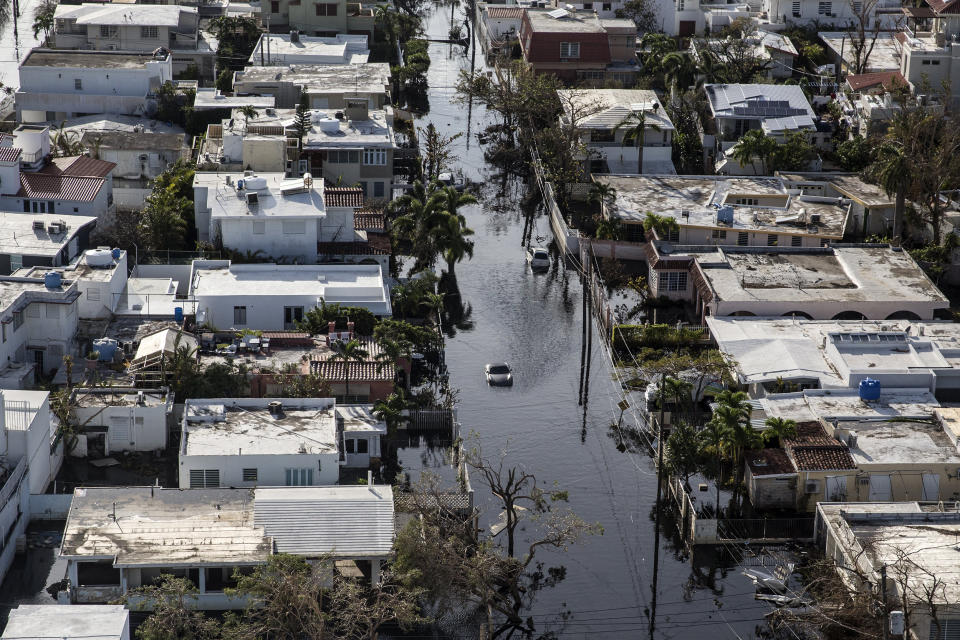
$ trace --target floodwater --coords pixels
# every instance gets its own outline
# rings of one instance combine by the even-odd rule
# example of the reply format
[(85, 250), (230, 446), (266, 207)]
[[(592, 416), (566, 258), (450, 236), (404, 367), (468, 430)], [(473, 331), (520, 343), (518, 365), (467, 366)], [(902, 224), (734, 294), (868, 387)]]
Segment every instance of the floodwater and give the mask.
[(8, 15), (6, 19), (0, 18), (0, 82), (4, 87), (19, 88), (18, 66), (33, 46), (39, 46), (39, 39), (33, 37), (33, 15), (35, 7), (41, 4), (41, 0), (19, 0), (20, 14), (17, 20), (13, 20), (12, 6), (16, 0), (0, 0), (2, 4), (7, 5), (7, 13), (1, 15)]
[[(435, 42), (430, 47), (429, 112), (420, 119), (419, 126), (432, 122), (442, 134), (465, 133), (454, 144), (459, 167), (469, 179), (483, 183), (481, 203), (463, 211), (476, 236), (474, 257), (456, 267), (461, 299), (470, 312), (470, 323), (448, 340), (446, 356), (452, 387), (459, 389), (459, 417), (465, 434), (474, 433), (486, 456), (496, 457), (503, 451), (507, 461), (534, 473), (543, 488), (557, 484), (570, 493), (569, 506), (586, 521), (601, 523), (604, 532), (562, 553), (542, 554), (547, 565), (565, 565), (567, 577), (555, 587), (540, 592), (531, 612), (540, 632), (553, 631), (561, 638), (622, 638), (648, 635), (654, 556), (653, 506), (657, 487), (652, 462), (645, 453), (620, 452), (612, 428), (621, 412), (615, 406), (622, 396), (595, 334), (586, 422), (577, 401), (582, 328), (578, 271), (572, 266), (534, 275), (526, 266), (522, 244), (524, 221), (520, 203), (527, 190), (522, 184), (498, 182), (485, 162), (475, 134), (491, 122), (481, 108), (454, 102), (457, 74), (472, 63), (468, 49)], [(661, 541), (656, 638), (751, 638), (770, 607), (753, 599), (752, 584), (735, 569), (715, 569), (699, 560), (696, 566), (663, 535)], [(410, 471), (440, 468), (445, 461), (440, 451), (423, 445), (400, 450), (401, 465)], [(513, 388), (489, 388), (482, 379), (483, 364), (503, 360), (513, 365), (515, 381)], [(500, 509), (474, 477), (484, 527), (495, 519)], [(441, 8), (429, 21), (430, 38), (446, 38), (450, 23), (450, 8)], [(553, 237), (543, 214), (536, 217), (532, 243), (547, 245)], [(478, 70), (483, 64), (482, 49), (475, 58)], [(571, 614), (564, 624), (559, 617), (565, 609)], [(632, 422), (628, 410), (624, 424)]]

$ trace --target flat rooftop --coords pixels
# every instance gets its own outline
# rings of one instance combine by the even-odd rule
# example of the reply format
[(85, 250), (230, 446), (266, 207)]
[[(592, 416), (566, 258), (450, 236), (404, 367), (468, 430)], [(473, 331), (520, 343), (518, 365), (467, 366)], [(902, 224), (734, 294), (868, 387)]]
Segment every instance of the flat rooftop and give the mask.
[(245, 106), (251, 106), (258, 109), (274, 108), (276, 99), (272, 96), (226, 96), (220, 90), (213, 88), (197, 88), (193, 106), (195, 110), (230, 109), (241, 108)]
[(7, 310), (19, 300), (20, 304), (13, 311), (22, 310), (30, 301), (60, 303), (70, 303), (77, 299), (80, 295), (75, 281), (63, 280), (60, 286), (52, 289), (45, 286), (43, 278), (30, 278), (15, 276), (0, 277), (0, 310)]
[(860, 204), (869, 207), (876, 207), (895, 206), (895, 201), (878, 185), (867, 182), (858, 175), (851, 173), (819, 173), (799, 172), (795, 173), (777, 172), (778, 176), (791, 183), (803, 184), (811, 182), (828, 183), (845, 197), (856, 201)]
[(172, 28), (179, 27), (181, 12), (197, 14), (197, 9), (174, 5), (104, 4), (84, 3), (80, 5), (58, 5), (54, 15), (56, 20), (75, 20), (77, 25), (158, 26)]
[(858, 301), (876, 303), (938, 302), (949, 308), (949, 301), (905, 251), (884, 246), (862, 246), (852, 247), (837, 246), (823, 249), (791, 249), (764, 251), (738, 251), (736, 247), (721, 247), (716, 254), (703, 254), (696, 256), (702, 272), (720, 301), (771, 301), (796, 302), (796, 309), (802, 309), (805, 302), (842, 302)]
[(861, 400), (857, 389), (808, 389), (798, 392), (768, 395), (760, 401), (764, 410), (768, 415), (792, 419), (799, 422), (839, 419), (851, 421), (890, 420), (907, 417), (931, 419), (940, 405), (931, 392), (920, 389), (885, 389), (877, 401), (865, 402)]
[(84, 407), (119, 406), (146, 406), (153, 407), (165, 405), (169, 397), (165, 390), (109, 387), (102, 388), (98, 387), (85, 388), (77, 387), (74, 393), (74, 398), (77, 406)]
[(28, 390), (4, 389), (0, 394), (4, 402), (4, 412), (5, 426), (6, 430), (23, 431), (27, 430), (37, 415), (43, 403), (48, 400), (49, 392)]
[(20, 65), (24, 67), (91, 68), (138, 68), (143, 66), (148, 62), (158, 61), (152, 54), (148, 53), (127, 52), (79, 51), (75, 50), (63, 51), (47, 49), (33, 49)]
[[(249, 57), (250, 65), (261, 64), (266, 61), (275, 62), (288, 62), (292, 60), (300, 59), (304, 62), (319, 63), (366, 63), (369, 55), (368, 40), (367, 35), (341, 34), (330, 37), (324, 37), (300, 35), (293, 42), (289, 33), (281, 34), (263, 34)], [(270, 44), (265, 44), (268, 39)]]
[(233, 298), (239, 296), (269, 296), (278, 298), (285, 296), (324, 298), (328, 303), (338, 302), (352, 306), (364, 306), (379, 315), (388, 315), (390, 311), (389, 293), (379, 265), (304, 265), (240, 264), (208, 268), (195, 263), (191, 294), (195, 298), (222, 296)]
[[(899, 44), (895, 38), (893, 33), (881, 31), (876, 38), (864, 72), (874, 72), (900, 70)], [(850, 36), (847, 32), (840, 31), (836, 32), (819, 32), (818, 35), (834, 57), (839, 57), (843, 52), (843, 60), (848, 69), (855, 65), (855, 57), (849, 42)]]
[[(33, 278), (43, 278), (45, 274), (51, 271), (59, 271), (65, 279), (76, 280), (81, 279), (86, 282), (108, 282), (113, 280), (117, 268), (126, 269), (126, 252), (121, 249), (120, 258), (112, 259), (109, 265), (90, 265), (87, 260), (87, 252), (81, 255), (70, 265), (55, 267), (44, 266), (24, 267), (18, 270), (14, 275)], [(26, 214), (14, 214), (28, 217)]]
[[(301, 64), (282, 66), (249, 66), (235, 74), (234, 85), (240, 83), (248, 90), (256, 88), (245, 87), (250, 83), (264, 83), (272, 86), (279, 82), (286, 82), (301, 86), (306, 93), (319, 94), (347, 93), (354, 95), (372, 93), (384, 93), (390, 83), (390, 69), (388, 63), (366, 63), (364, 64)], [(242, 96), (234, 99), (242, 100)]]
[(124, 637), (124, 630), (129, 637), (129, 611), (122, 605), (35, 605), (21, 604), (10, 611), (7, 624), (0, 636), (0, 640), (120, 640)]
[[(305, 133), (303, 144), (305, 149), (314, 148), (347, 148), (358, 149), (364, 147), (396, 148), (393, 126), (392, 110), (370, 109), (365, 120), (348, 120), (343, 115), (344, 109), (310, 109), (311, 126)], [(296, 109), (276, 109), (269, 115), (265, 111), (250, 119), (247, 125), (248, 130), (258, 125), (274, 125), (283, 127), (284, 131), (294, 131), (295, 125)], [(235, 110), (231, 118), (223, 122), (224, 135), (231, 131), (236, 131), (242, 135), (257, 135), (255, 129), (246, 133), (239, 128), (244, 126), (243, 116)], [(337, 118), (337, 113), (341, 114), (341, 119)]]
[(240, 399), (190, 400), (186, 403), (181, 454), (188, 456), (321, 454), (337, 452), (337, 424), (334, 399), (293, 399), (277, 399), (284, 405), (279, 415), (272, 413), (267, 406), (272, 399)]
[[(56, 256), (82, 228), (96, 223), (97, 218), (85, 216), (60, 216), (53, 214), (29, 214), (21, 212), (0, 211), (0, 248), (4, 253), (37, 256)], [(52, 222), (66, 222), (62, 232), (49, 233)], [(35, 223), (42, 223), (41, 228), (36, 228)]]
[[(642, 223), (649, 212), (672, 217), (682, 226), (750, 231), (768, 231), (782, 234), (811, 235), (836, 239), (842, 238), (849, 208), (837, 203), (837, 199), (813, 198), (791, 194), (780, 178), (758, 178), (711, 176), (633, 175), (611, 175), (594, 175), (596, 182), (607, 184), (616, 190), (613, 206), (608, 209), (613, 216), (629, 223)], [(717, 222), (717, 208), (723, 205), (733, 206), (734, 212), (733, 224)], [(737, 204), (738, 199), (752, 198), (762, 203), (754, 206)]]
[(924, 461), (934, 461), (938, 464), (953, 465), (960, 463), (960, 455), (940, 424), (933, 422), (883, 420), (859, 420), (838, 422), (839, 428), (856, 432), (855, 444), (849, 446), (850, 453), (857, 465), (886, 464), (913, 464)]
[(167, 489), (159, 487), (82, 487), (75, 489), (60, 552), (66, 558), (114, 558), (115, 567), (170, 567), (215, 564), (226, 566), (256, 564), (266, 561), (272, 550), (272, 543), (261, 527), (252, 526), (254, 515), (253, 491), (248, 489)]
[[(206, 199), (212, 218), (248, 218), (254, 220), (258, 218), (323, 218), (327, 215), (324, 199), (324, 180), (320, 177), (314, 178), (310, 186), (306, 187), (302, 178), (288, 179), (284, 173), (264, 173), (246, 177), (242, 171), (235, 173), (195, 172), (194, 187), (204, 186), (209, 189)], [(245, 188), (241, 190), (237, 187), (242, 182), (250, 184), (250, 177), (258, 177), (266, 181), (265, 187), (256, 189)], [(255, 194), (256, 202), (250, 203), (251, 194)]]
[(550, 33), (565, 32), (596, 33), (605, 33), (606, 31), (597, 14), (590, 12), (584, 12), (570, 13), (563, 9), (539, 9), (527, 8), (526, 13), (533, 31)]

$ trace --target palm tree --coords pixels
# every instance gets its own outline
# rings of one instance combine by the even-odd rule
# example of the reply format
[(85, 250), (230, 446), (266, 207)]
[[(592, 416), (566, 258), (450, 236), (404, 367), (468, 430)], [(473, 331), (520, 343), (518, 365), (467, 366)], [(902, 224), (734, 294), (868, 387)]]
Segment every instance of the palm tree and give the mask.
[(727, 428), (720, 420), (709, 420), (699, 435), (703, 452), (713, 457), (716, 464), (716, 501), (717, 517), (719, 517), (720, 503), (720, 487), (722, 482), (723, 458), (726, 453), (727, 439)]
[(431, 197), (437, 199), (438, 207), (441, 211), (457, 216), (460, 220), (461, 224), (465, 225), (466, 221), (463, 215), (459, 213), (461, 207), (475, 204), (479, 201), (473, 194), (460, 192), (453, 186), (444, 187), (436, 189)]
[(244, 117), (244, 122), (245, 128), (251, 118), (255, 118), (259, 115), (259, 111), (251, 105), (245, 105), (245, 106), (238, 108), (238, 113)]
[(374, 358), (376, 365), (377, 372), (380, 373), (385, 369), (389, 368), (396, 376), (399, 360), (405, 357), (409, 357), (414, 345), (405, 340), (384, 339), (378, 342), (380, 351)]
[(693, 386), (690, 382), (676, 378), (668, 377), (664, 381), (664, 390), (665, 394), (673, 398), (676, 413), (680, 414), (681, 408), (685, 408), (688, 404), (690, 399), (690, 392)]
[(432, 265), (438, 252), (434, 242), (433, 230), (443, 209), (441, 203), (443, 199), (435, 190), (426, 188), (420, 181), (414, 183), (413, 189), (400, 198), (390, 203), (387, 211), (392, 215), (398, 216), (392, 221), (392, 231), (395, 241), (410, 243), (411, 253), (415, 259), (415, 267), (423, 268)]
[(44, 39), (40, 46), (44, 45), (49, 37), (49, 33), (54, 24), (54, 12), (44, 11), (36, 14), (33, 24), (33, 32), (34, 38), (37, 38), (40, 32), (42, 31), (44, 35)]
[(54, 127), (51, 138), (52, 155), (62, 157), (67, 157), (81, 154), (85, 149), (81, 142), (77, 133), (66, 128), (66, 123), (64, 120), (59, 127)]
[(644, 230), (647, 232), (654, 230), (659, 238), (662, 240), (668, 239), (670, 232), (679, 231), (679, 224), (674, 217), (667, 215), (659, 215), (648, 211), (644, 220)]
[(642, 110), (638, 111), (633, 111), (622, 121), (614, 128), (614, 132), (622, 129), (626, 129), (622, 142), (636, 142), (638, 147), (638, 174), (643, 174), (643, 161), (646, 130), (661, 131), (660, 127), (655, 124), (647, 122), (647, 115), (645, 111)]
[(373, 415), (386, 422), (389, 433), (395, 430), (398, 426), (409, 418), (403, 413), (409, 409), (409, 404), (402, 391), (394, 392), (384, 400), (380, 400), (374, 404)]
[(607, 183), (598, 182), (594, 182), (588, 197), (588, 202), (595, 204), (608, 205), (612, 203), (616, 196), (616, 189)]
[(775, 441), (777, 446), (781, 446), (785, 439), (792, 438), (797, 435), (797, 426), (795, 421), (791, 419), (786, 419), (779, 417), (770, 417), (765, 422), (766, 428), (761, 432), (761, 436), (767, 444), (771, 444)]
[(877, 148), (877, 159), (874, 164), (875, 174), (881, 186), (889, 196), (895, 194), (895, 206), (893, 228), (893, 239), (895, 244), (900, 245), (905, 208), (906, 192), (910, 185), (912, 170), (911, 164), (904, 150), (903, 141), (890, 137)]
[(455, 264), (468, 257), (473, 258), (474, 242), (468, 238), (475, 232), (463, 224), (461, 216), (447, 213), (432, 230), (435, 244), (441, 252), (443, 257), (447, 264), (447, 272), (451, 278), (455, 277)]
[(733, 157), (742, 166), (749, 164), (756, 170), (755, 159), (760, 161), (762, 171), (761, 175), (767, 175), (769, 161), (776, 149), (777, 145), (776, 141), (759, 129), (752, 129), (743, 134), (733, 149)]
[(341, 340), (333, 342), (331, 346), (334, 352), (328, 357), (328, 361), (339, 361), (343, 362), (345, 388), (344, 401), (349, 395), (349, 367), (351, 362), (364, 362), (368, 356), (368, 352), (362, 347), (362, 343), (356, 339), (352, 339), (346, 342)]
[(664, 79), (671, 92), (671, 99), (673, 99), (679, 90), (684, 90), (693, 85), (699, 84), (696, 80), (696, 65), (692, 59), (688, 54), (681, 52), (672, 52), (664, 56), (661, 64), (664, 71)]
[(427, 317), (433, 320), (437, 320), (438, 324), (440, 314), (444, 308), (444, 300), (445, 294), (428, 292), (423, 297), (419, 302), (419, 306), (426, 309)]

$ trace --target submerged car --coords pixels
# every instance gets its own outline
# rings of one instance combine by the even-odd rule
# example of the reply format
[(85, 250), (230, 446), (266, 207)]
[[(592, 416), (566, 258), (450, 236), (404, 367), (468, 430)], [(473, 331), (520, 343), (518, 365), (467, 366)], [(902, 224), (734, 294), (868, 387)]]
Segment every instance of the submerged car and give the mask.
[(485, 365), (485, 375), (488, 385), (493, 386), (512, 386), (513, 382), (512, 374), (510, 366), (506, 363), (493, 363)]
[(526, 256), (527, 261), (533, 270), (544, 269), (548, 269), (550, 266), (550, 258), (548, 250), (542, 247), (531, 247), (527, 249)]

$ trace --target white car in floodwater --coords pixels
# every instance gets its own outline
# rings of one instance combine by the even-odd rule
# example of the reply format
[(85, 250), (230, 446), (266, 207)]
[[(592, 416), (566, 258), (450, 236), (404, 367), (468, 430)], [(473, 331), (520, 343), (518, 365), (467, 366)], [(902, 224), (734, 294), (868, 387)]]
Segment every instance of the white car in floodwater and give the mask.
[(542, 247), (529, 247), (526, 252), (526, 258), (532, 269), (537, 270), (550, 268), (550, 258), (548, 250)]
[(513, 382), (512, 373), (509, 364), (505, 363), (492, 363), (485, 365), (484, 371), (487, 383), (491, 386), (512, 386)]

